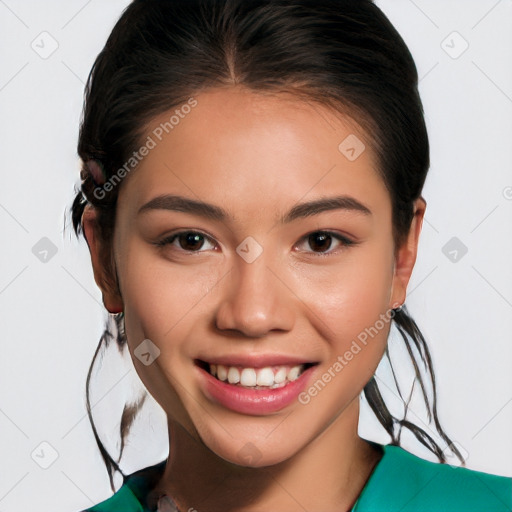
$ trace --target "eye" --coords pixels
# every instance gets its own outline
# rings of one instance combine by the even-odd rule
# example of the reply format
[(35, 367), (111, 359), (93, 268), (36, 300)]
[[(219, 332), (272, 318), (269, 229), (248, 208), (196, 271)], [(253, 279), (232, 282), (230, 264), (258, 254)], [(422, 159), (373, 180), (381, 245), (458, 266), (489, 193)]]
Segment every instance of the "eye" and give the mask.
[(163, 247), (171, 245), (179, 251), (190, 252), (205, 252), (201, 250), (205, 244), (209, 244), (212, 246), (207, 248), (206, 250), (215, 248), (213, 241), (210, 237), (200, 232), (192, 231), (183, 231), (171, 235), (157, 242), (158, 247)]
[(331, 249), (333, 245), (341, 248), (350, 246), (356, 243), (342, 235), (328, 231), (317, 231), (309, 234), (302, 238), (301, 242), (295, 247), (299, 247), (305, 243), (313, 250), (312, 252), (321, 255), (326, 254), (330, 254), (337, 251)]

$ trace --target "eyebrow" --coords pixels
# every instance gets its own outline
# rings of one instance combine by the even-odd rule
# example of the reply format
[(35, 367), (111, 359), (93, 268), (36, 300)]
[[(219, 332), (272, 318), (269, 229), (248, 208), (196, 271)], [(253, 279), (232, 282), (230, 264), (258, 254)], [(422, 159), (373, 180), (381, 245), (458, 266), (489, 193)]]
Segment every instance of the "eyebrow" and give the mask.
[[(220, 221), (224, 221), (232, 217), (221, 207), (208, 203), (176, 195), (162, 195), (152, 199), (139, 208), (138, 213), (139, 214), (153, 210), (166, 210), (182, 212), (197, 215), (211, 220)], [(289, 223), (297, 219), (312, 216), (326, 211), (337, 210), (345, 210), (357, 212), (366, 215), (372, 215), (371, 210), (356, 199), (349, 196), (337, 196), (335, 197), (321, 198), (316, 200), (296, 205), (289, 210), (285, 215), (280, 218), (280, 223), (283, 224)]]

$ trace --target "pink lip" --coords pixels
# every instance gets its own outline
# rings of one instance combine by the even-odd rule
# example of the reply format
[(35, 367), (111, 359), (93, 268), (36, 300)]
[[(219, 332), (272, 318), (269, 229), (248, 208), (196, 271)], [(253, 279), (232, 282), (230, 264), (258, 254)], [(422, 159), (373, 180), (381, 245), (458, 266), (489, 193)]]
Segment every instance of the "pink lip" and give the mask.
[[(253, 415), (257, 416), (271, 414), (280, 411), (298, 399), (298, 395), (303, 391), (316, 366), (313, 366), (304, 371), (297, 380), (291, 382), (280, 388), (264, 390), (249, 389), (239, 386), (232, 385), (219, 380), (211, 375), (208, 371), (198, 366), (196, 366), (200, 374), (200, 386), (207, 397), (211, 400), (231, 410), (242, 414)], [(272, 366), (270, 363), (264, 366)]]

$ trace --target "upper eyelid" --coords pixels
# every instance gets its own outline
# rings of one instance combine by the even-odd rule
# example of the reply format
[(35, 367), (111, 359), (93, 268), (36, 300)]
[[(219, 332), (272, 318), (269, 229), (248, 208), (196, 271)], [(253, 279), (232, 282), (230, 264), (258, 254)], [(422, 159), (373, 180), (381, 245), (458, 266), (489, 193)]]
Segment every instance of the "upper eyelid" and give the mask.
[(342, 239), (346, 241), (354, 242), (351, 236), (342, 234), (337, 232), (338, 231), (327, 229), (317, 229), (310, 231), (301, 237), (301, 239), (305, 239), (304, 238), (316, 233), (325, 233), (330, 235), (338, 239)]

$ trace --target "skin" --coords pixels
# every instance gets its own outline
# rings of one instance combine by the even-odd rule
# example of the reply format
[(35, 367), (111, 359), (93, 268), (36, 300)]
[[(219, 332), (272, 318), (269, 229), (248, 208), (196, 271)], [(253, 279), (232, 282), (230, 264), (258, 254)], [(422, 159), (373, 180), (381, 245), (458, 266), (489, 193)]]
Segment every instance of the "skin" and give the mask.
[[(134, 365), (144, 384), (167, 413), (171, 448), (168, 464), (157, 489), (174, 497), (181, 510), (242, 511), (350, 510), (382, 454), (357, 435), (360, 392), (372, 376), (384, 352), (389, 331), (389, 322), (306, 406), (296, 401), (277, 413), (257, 416), (229, 411), (204, 394), (194, 359), (220, 355), (273, 353), (302, 356), (317, 363), (307, 387), (323, 375), (361, 333), (392, 308), (403, 303), (416, 256), (425, 203), (418, 198), (409, 234), (401, 247), (395, 247), (392, 234), (391, 202), (365, 134), (353, 121), (325, 108), (283, 94), (266, 96), (237, 87), (208, 90), (195, 96), (198, 104), (141, 162), (120, 188), (113, 247), (120, 294), (107, 285), (93, 209), (87, 207), (83, 220), (97, 284), (102, 288), (104, 302), (109, 312), (123, 311), (131, 354), (144, 339), (151, 339), (161, 353), (148, 367), (133, 356)], [(230, 216), (222, 222), (191, 214), (160, 209), (137, 214), (140, 207), (161, 194), (177, 194), (223, 207)], [(281, 225), (278, 219), (298, 203), (339, 195), (350, 196), (369, 208), (371, 214), (345, 209), (329, 210)], [(155, 242), (181, 230), (204, 233), (213, 239), (197, 245), (196, 253), (183, 249), (177, 240), (160, 248)], [(334, 239), (323, 249), (309, 243), (307, 234), (328, 230), (342, 235), (355, 242), (348, 246)], [(355, 134), (367, 147), (355, 161), (349, 161), (337, 146), (350, 134)], [(264, 250), (251, 264), (237, 254), (236, 247), (250, 235)], [(156, 126), (170, 117), (166, 112), (150, 125)], [(250, 461), (243, 457), (248, 451), (254, 455)]]

